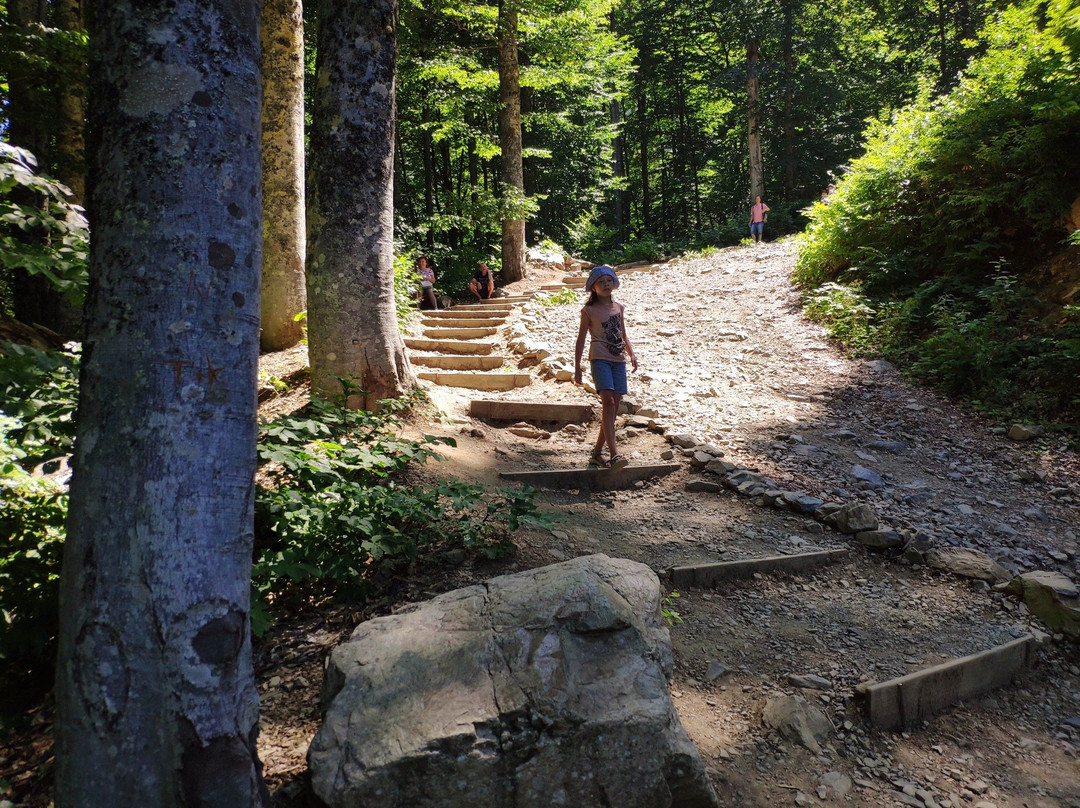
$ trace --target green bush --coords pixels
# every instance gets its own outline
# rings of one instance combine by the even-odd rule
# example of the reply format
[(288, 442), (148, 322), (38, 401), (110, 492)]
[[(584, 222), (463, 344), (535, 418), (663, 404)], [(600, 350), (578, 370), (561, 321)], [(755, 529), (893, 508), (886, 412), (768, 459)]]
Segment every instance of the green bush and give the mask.
[(1047, 258), (1069, 248), (1060, 224), (1080, 188), (1080, 37), (1076, 4), (1024, 2), (1000, 14), (981, 34), (986, 54), (973, 60), (956, 90), (934, 101), (926, 92), (912, 105), (869, 127), (865, 155), (854, 161), (828, 201), (812, 205), (810, 226), (802, 239), (795, 279), (804, 289), (809, 314), (827, 323), (831, 332), (859, 353), (880, 352), (908, 363), (914, 374), (954, 393), (969, 395), (984, 405), (1075, 422), (1080, 419), (1074, 397), (1075, 327), (1036, 299), (1029, 271)]
[[(307, 417), (284, 417), (261, 427), (259, 450), (267, 480), (256, 492), (256, 552), (253, 573), (253, 629), (260, 634), (269, 623), (269, 604), (330, 595), (361, 600), (399, 573), (410, 571), (422, 559), (453, 558), (460, 553), (475, 553), (492, 559), (512, 551), (511, 533), (524, 524), (547, 524), (549, 519), (536, 511), (531, 490), (497, 489), (450, 480), (422, 486), (402, 483), (401, 473), (411, 464), (439, 458), (435, 448), (440, 444), (453, 445), (452, 439), (426, 436), (420, 441), (401, 438), (399, 412), (417, 401), (383, 401), (381, 413), (347, 410), (340, 401), (332, 404), (315, 400)], [(354, 387), (343, 381), (346, 394)]]

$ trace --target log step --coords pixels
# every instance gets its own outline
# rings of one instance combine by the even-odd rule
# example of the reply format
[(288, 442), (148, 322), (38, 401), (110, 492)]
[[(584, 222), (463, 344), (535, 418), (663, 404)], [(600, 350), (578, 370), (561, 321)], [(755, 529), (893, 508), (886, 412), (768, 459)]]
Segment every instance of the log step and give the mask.
[(542, 402), (505, 401), (497, 400), (472, 400), (470, 404), (469, 414), (473, 417), (495, 420), (524, 421), (534, 423), (556, 422), (565, 423), (588, 423), (594, 418), (593, 406), (586, 404), (557, 404)]
[(445, 319), (449, 320), (466, 319), (484, 319), (509, 316), (511, 310), (509, 306), (493, 310), (487, 307), (477, 310), (464, 309), (461, 305), (450, 309), (423, 312), (423, 318), (428, 319)]
[(496, 328), (505, 323), (505, 318), (463, 318), (458, 319), (442, 318), (426, 318), (421, 321), (421, 326), (425, 328)]
[(561, 283), (565, 286), (578, 287), (584, 287), (587, 280), (587, 276), (564, 276)]
[(474, 355), (487, 355), (493, 353), (495, 347), (494, 343), (459, 341), (455, 340), (441, 340), (422, 338), (404, 338), (405, 346), (413, 350), (431, 353), (465, 354)]
[(848, 549), (838, 549), (790, 555), (783, 555), (724, 562), (675, 567), (669, 570), (668, 576), (673, 586), (690, 586), (713, 587), (718, 581), (749, 577), (758, 572), (765, 573), (780, 571), (791, 573), (842, 560), (848, 556)]
[[(477, 304), (467, 304), (456, 306), (450, 311), (455, 312), (477, 312), (482, 313), (484, 317), (495, 316), (503, 316), (508, 315), (512, 309), (525, 300), (517, 300), (506, 302), (508, 300), (504, 298), (504, 305), (493, 309), (491, 305)], [(495, 311), (499, 312), (499, 315), (494, 314)]]
[(463, 355), (421, 355), (410, 355), (409, 359), (412, 364), (424, 367), (432, 367), (447, 370), (465, 371), (470, 370), (494, 370), (500, 368), (509, 361), (507, 357), (491, 355), (485, 356)]
[(658, 464), (654, 465), (628, 466), (616, 470), (593, 468), (540, 471), (501, 472), (499, 477), (541, 488), (560, 490), (575, 489), (586, 491), (613, 490), (632, 487), (635, 482), (672, 473), (682, 468), (682, 464)]
[(445, 339), (450, 339), (469, 340), (484, 337), (493, 336), (498, 333), (496, 328), (436, 328), (426, 329), (423, 333), (424, 338), (440, 340)]
[(526, 373), (489, 373), (419, 372), (418, 377), (442, 386), (455, 387), (492, 391), (499, 390), (508, 390), (529, 385), (532, 379), (531, 375)]

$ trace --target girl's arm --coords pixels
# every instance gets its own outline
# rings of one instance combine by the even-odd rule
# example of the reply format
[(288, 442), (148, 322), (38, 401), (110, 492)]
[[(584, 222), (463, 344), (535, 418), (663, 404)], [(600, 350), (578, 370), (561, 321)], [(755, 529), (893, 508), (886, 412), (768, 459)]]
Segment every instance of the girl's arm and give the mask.
[(623, 339), (627, 352), (632, 364), (633, 371), (636, 372), (638, 368), (638, 362), (626, 330), (626, 325), (625, 307), (622, 307), (621, 327)]
[(574, 380), (575, 384), (582, 384), (582, 370), (581, 363), (586, 337), (588, 330), (588, 315), (583, 308), (580, 317), (579, 329), (575, 347), (575, 371)]

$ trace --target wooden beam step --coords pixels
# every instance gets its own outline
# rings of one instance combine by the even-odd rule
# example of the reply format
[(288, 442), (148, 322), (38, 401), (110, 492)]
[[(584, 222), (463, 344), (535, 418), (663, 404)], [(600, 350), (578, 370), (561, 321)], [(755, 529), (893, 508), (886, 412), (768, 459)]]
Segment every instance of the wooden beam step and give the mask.
[(564, 276), (562, 280), (563, 285), (574, 287), (584, 287), (587, 280), (587, 276)]
[(492, 355), (483, 356), (467, 355), (440, 355), (414, 354), (409, 356), (410, 362), (414, 365), (425, 367), (432, 367), (447, 370), (465, 371), (472, 370), (494, 370), (500, 368), (509, 361), (507, 357)]
[(423, 330), (423, 338), (440, 340), (445, 339), (454, 339), (469, 340), (484, 337), (493, 336), (498, 333), (496, 328), (432, 328)]
[(485, 300), (480, 301), (478, 305), (486, 307), (496, 307), (503, 303), (514, 303), (527, 302), (533, 298), (533, 294), (526, 295), (510, 296)]
[(508, 306), (501, 309), (492, 310), (487, 307), (477, 310), (463, 310), (462, 305), (453, 308), (434, 311), (424, 311), (422, 316), (426, 319), (446, 319), (450, 320), (463, 319), (484, 319), (509, 316), (510, 310)]
[(592, 468), (539, 471), (501, 472), (499, 476), (505, 479), (547, 489), (560, 490), (577, 489), (583, 491), (613, 490), (633, 487), (635, 482), (669, 474), (682, 468), (682, 464), (658, 464), (654, 465), (627, 466), (616, 470)]
[(955, 703), (987, 692), (1008, 683), (1021, 670), (1031, 664), (1035, 654), (1036, 639), (1029, 634), (986, 651), (953, 660), (884, 682), (861, 684), (856, 689), (856, 695), (864, 700), (869, 719), (875, 726), (885, 729), (914, 726)]
[(458, 312), (478, 312), (485, 313), (484, 316), (496, 316), (493, 314), (487, 314), (486, 312), (498, 311), (503, 315), (508, 315), (519, 303), (525, 301), (507, 301), (507, 299), (500, 299), (506, 302), (501, 306), (493, 308), (492, 306), (475, 303), (456, 306), (449, 311)]
[(715, 563), (707, 563), (676, 567), (669, 570), (668, 576), (673, 586), (694, 586), (712, 588), (718, 581), (749, 577), (758, 572), (765, 573), (778, 571), (795, 572), (842, 560), (849, 554), (847, 548), (790, 555), (782, 555)]
[(450, 340), (441, 340), (421, 338), (404, 338), (405, 346), (413, 350), (431, 353), (465, 354), (474, 355), (487, 355), (493, 353), (495, 347), (493, 343)]
[(426, 318), (421, 321), (421, 326), (428, 328), (497, 328), (505, 323), (505, 318), (462, 318), (458, 319), (442, 318)]
[(470, 404), (469, 414), (473, 417), (495, 420), (523, 421), (535, 423), (555, 422), (564, 423), (588, 423), (594, 418), (594, 410), (591, 404), (560, 404), (541, 402), (507, 401), (495, 400), (472, 400)]
[(424, 372), (419, 372), (418, 377), (442, 386), (467, 388), (490, 391), (501, 390), (508, 390), (529, 385), (532, 379), (531, 375), (526, 373), (512, 373)]

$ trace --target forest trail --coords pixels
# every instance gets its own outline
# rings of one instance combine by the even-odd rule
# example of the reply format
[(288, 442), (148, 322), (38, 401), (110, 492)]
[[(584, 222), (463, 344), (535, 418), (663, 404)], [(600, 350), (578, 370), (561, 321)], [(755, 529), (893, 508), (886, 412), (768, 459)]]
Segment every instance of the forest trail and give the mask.
[[(505, 572), (594, 552), (640, 560), (661, 573), (674, 566), (847, 548), (846, 560), (798, 575), (766, 574), (704, 590), (682, 586), (673, 607), (682, 615), (672, 628), (676, 665), (672, 693), (684, 725), (701, 750), (723, 805), (979, 806), (983, 808), (1077, 808), (1080, 804), (1080, 680), (1075, 643), (1053, 641), (1023, 605), (984, 584), (910, 564), (896, 553), (876, 554), (809, 518), (757, 504), (728, 490), (695, 491), (687, 484), (704, 476), (686, 465), (676, 474), (610, 492), (545, 491), (537, 502), (563, 519), (554, 530), (522, 532), (514, 560), (468, 566), (416, 594), (421, 597)], [(908, 383), (885, 362), (846, 359), (802, 314), (789, 280), (795, 252), (789, 243), (730, 249), (624, 276), (615, 297), (627, 306), (628, 330), (642, 364), (627, 397), (637, 409), (655, 410), (669, 434), (684, 433), (722, 449), (725, 461), (766, 474), (781, 486), (832, 501), (863, 501), (889, 527), (943, 547), (958, 545), (985, 551), (1013, 571), (1050, 568), (1077, 580), (1078, 458), (1054, 436), (1018, 443), (969, 409)], [(515, 308), (495, 350), (503, 354), (512, 341), (547, 348), (544, 374), (534, 358), (511, 360), (504, 369), (533, 373), (531, 386), (490, 393), (431, 385), (431, 396), (450, 420), (422, 424), (423, 431), (457, 438), (446, 463), (427, 467), (422, 475), (500, 482), (500, 471), (584, 468), (596, 425), (528, 428), (468, 416), (470, 399), (594, 403), (588, 391), (551, 376), (572, 357), (579, 305), (541, 306), (534, 303)], [(852, 697), (860, 682), (882, 681), (1006, 643), (1033, 630), (1042, 639), (1034, 666), (997, 691), (955, 706), (904, 733), (869, 727)], [(321, 623), (279, 635), (260, 650), (260, 686), (264, 699), (261, 750), (280, 805), (298, 804), (304, 750), (318, 720), (317, 689), (322, 653), (340, 637)], [(764, 706), (780, 692), (801, 695), (826, 713), (835, 730), (816, 755), (762, 725)], [(636, 466), (660, 462), (673, 447), (665, 438), (622, 417), (619, 446)], [(512, 294), (555, 283), (562, 270), (535, 268)], [(811, 689), (792, 684), (798, 675), (818, 677)]]

